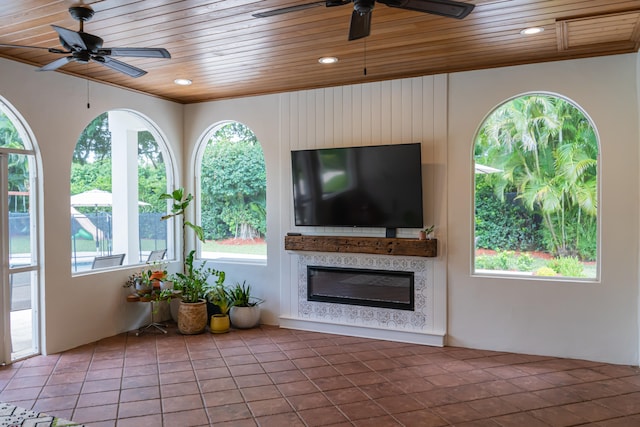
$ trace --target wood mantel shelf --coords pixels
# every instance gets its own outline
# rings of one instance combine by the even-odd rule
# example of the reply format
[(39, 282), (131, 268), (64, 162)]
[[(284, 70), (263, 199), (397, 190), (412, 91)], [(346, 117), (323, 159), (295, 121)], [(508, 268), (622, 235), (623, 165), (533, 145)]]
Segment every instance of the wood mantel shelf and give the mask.
[(339, 236), (315, 236), (307, 235), (291, 236), (287, 235), (285, 238), (285, 250), (298, 251), (332, 252), (349, 253), (362, 253), (383, 255), (406, 256), (437, 257), (437, 239), (423, 240), (404, 238), (353, 237)]

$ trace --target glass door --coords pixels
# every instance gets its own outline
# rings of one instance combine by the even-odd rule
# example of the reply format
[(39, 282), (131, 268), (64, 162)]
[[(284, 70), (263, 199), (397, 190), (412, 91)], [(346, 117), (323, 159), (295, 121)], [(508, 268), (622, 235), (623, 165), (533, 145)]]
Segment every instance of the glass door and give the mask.
[(1, 351), (2, 363), (9, 363), (39, 353), (38, 267), (37, 252), (37, 223), (35, 219), (35, 200), (33, 193), (35, 176), (34, 157), (29, 151), (4, 148), (0, 146), (0, 194), (3, 195), (0, 202), (0, 234), (1, 238), (0, 252), (2, 263), (2, 273), (0, 279), (2, 291), (2, 314), (0, 318), (3, 335)]

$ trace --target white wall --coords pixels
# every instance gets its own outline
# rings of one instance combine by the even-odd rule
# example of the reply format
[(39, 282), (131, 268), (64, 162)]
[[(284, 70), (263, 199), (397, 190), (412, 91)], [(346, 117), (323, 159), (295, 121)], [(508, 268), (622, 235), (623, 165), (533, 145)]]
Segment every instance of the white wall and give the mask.
[[(638, 153), (638, 117), (636, 55), (615, 56), (436, 76), (221, 101), (183, 106), (91, 82), (92, 109), (86, 110), (86, 82), (56, 73), (35, 73), (31, 67), (0, 59), (0, 93), (24, 116), (36, 136), (43, 157), (45, 295), (47, 352), (60, 351), (133, 328), (136, 312), (124, 302), (121, 286), (130, 270), (71, 277), (69, 229), (69, 172), (75, 141), (85, 125), (99, 113), (114, 108), (131, 108), (149, 117), (164, 132), (176, 154), (186, 188), (193, 189), (193, 147), (210, 125), (225, 120), (237, 120), (252, 128), (263, 146), (267, 168), (268, 218), (268, 261), (266, 265), (224, 264), (215, 266), (226, 271), (230, 282), (247, 279), (266, 300), (263, 322), (278, 323), (278, 316), (292, 313), (291, 277), (297, 273), (293, 256), (283, 250), (283, 235), (293, 229), (291, 199), (289, 151), (294, 148), (422, 141), (425, 170), (425, 224), (436, 223), (440, 256), (436, 259), (437, 279), (448, 285), (448, 310), (449, 345), (573, 357), (627, 364), (638, 364)], [(507, 98), (532, 90), (553, 91), (568, 97), (583, 107), (595, 122), (601, 140), (601, 284), (497, 279), (471, 277), (471, 145), (477, 128), (487, 113)], [(302, 229), (325, 234), (337, 234), (341, 229)], [(381, 230), (365, 230), (361, 233), (383, 235)]]
[(252, 287), (252, 293), (266, 301), (261, 306), (261, 323), (276, 325), (280, 308), (279, 292), (281, 275), (279, 268), (283, 235), (280, 219), (282, 213), (280, 187), (281, 174), (279, 127), (279, 95), (274, 95), (189, 105), (185, 106), (184, 156), (184, 177), (187, 190), (195, 193), (195, 151), (197, 144), (201, 142), (213, 125), (228, 121), (238, 121), (250, 128), (255, 134), (263, 149), (267, 174), (267, 263), (216, 261), (211, 263), (214, 268), (225, 271), (226, 277), (225, 283), (229, 285), (246, 280)]
[(181, 162), (182, 124), (182, 105), (96, 83), (89, 83), (90, 109), (87, 109), (87, 81), (54, 72), (36, 72), (34, 67), (0, 59), (0, 93), (23, 117), (35, 136), (41, 160), (42, 175), (38, 178), (43, 212), (40, 238), (44, 288), (42, 317), (44, 342), (42, 352), (52, 353), (78, 346), (134, 328), (148, 316), (148, 309), (141, 304), (127, 304), (124, 299), (127, 294), (121, 286), (135, 268), (129, 268), (107, 273), (92, 273), (75, 277), (71, 276), (70, 201), (70, 173), (72, 157), (78, 137), (89, 122), (104, 111), (123, 108), (137, 111), (159, 127), (177, 158)]
[[(636, 55), (614, 56), (453, 74), (450, 79), (448, 165), (449, 187), (448, 234), (449, 340), (451, 345), (526, 353), (563, 356), (629, 364), (638, 364), (638, 105), (636, 89)], [(509, 98), (529, 91), (550, 91), (569, 98), (581, 106), (595, 123), (600, 140), (600, 187), (601, 283), (564, 282), (478, 277), (471, 277), (472, 229), (472, 146), (475, 134), (486, 115), (495, 107)]]

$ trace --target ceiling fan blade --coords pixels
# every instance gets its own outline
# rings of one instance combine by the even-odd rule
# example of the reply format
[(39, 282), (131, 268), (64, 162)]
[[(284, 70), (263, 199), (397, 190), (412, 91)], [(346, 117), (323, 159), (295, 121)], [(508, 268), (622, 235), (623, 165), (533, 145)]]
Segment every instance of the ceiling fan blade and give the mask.
[(38, 46), (27, 46), (23, 45), (5, 44), (0, 43), (0, 48), (16, 48), (37, 49), (46, 50), (51, 53), (62, 54), (67, 54), (71, 52), (55, 48), (50, 48)]
[(118, 47), (113, 48), (102, 48), (97, 50), (97, 55), (129, 57), (156, 58), (171, 58), (170, 53), (166, 49), (162, 48), (140, 48)]
[(72, 48), (81, 49), (87, 49), (85, 42), (79, 33), (65, 28), (54, 25), (51, 25), (58, 34), (63, 46)]
[(303, 10), (319, 6), (324, 6), (328, 7), (339, 6), (347, 4), (351, 2), (351, 0), (326, 0), (322, 1), (318, 1), (299, 5), (291, 6), (253, 14), (252, 16), (259, 18), (269, 17)]
[(72, 56), (68, 56), (66, 57), (60, 58), (50, 63), (45, 65), (37, 70), (38, 71), (51, 71), (55, 70), (64, 65), (74, 60)]
[(379, 2), (391, 7), (410, 10), (438, 15), (452, 18), (463, 19), (476, 7), (472, 4), (449, 0), (376, 0)]
[(355, 10), (352, 13), (348, 39), (350, 41), (355, 40), (369, 36), (370, 32), (371, 24), (371, 18), (372, 14), (371, 11), (361, 14)]
[(92, 58), (97, 62), (107, 67), (112, 69), (123, 73), (135, 78), (140, 77), (148, 73), (146, 71), (136, 67), (117, 60), (106, 56), (93, 56)]

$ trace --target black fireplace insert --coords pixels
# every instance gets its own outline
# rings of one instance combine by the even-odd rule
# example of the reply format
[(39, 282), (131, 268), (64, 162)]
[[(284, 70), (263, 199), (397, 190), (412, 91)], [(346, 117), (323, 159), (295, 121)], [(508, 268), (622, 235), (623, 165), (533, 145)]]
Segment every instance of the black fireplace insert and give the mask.
[(307, 266), (307, 299), (311, 301), (326, 302), (406, 310), (414, 310), (414, 272), (345, 268), (339, 267)]

